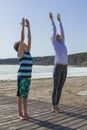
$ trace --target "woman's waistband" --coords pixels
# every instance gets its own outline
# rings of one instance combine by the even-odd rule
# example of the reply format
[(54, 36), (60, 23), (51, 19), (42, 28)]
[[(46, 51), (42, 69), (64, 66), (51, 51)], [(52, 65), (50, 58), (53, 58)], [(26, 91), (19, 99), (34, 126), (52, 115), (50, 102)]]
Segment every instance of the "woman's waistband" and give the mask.
[(67, 64), (62, 64), (56, 63), (56, 65), (64, 67), (67, 67)]

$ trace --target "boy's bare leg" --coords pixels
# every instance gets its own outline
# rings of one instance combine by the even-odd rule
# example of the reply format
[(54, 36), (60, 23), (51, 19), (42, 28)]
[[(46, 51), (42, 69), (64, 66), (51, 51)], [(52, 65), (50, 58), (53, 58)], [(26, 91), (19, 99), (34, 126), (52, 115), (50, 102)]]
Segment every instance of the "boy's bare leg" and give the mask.
[(24, 119), (28, 119), (29, 117), (29, 115), (27, 113), (27, 99), (23, 99), (23, 103), (24, 113)]
[(24, 100), (20, 97), (18, 97), (18, 107), (19, 117), (23, 117), (22, 108), (22, 100)]

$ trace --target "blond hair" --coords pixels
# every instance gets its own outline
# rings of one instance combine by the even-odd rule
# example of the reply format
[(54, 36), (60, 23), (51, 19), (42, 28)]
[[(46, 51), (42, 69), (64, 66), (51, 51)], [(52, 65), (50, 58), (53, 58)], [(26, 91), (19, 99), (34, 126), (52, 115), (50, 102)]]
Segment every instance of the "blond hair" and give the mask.
[(19, 41), (15, 43), (14, 46), (15, 51), (19, 52), (18, 51), (19, 46), (20, 42), (20, 41)]

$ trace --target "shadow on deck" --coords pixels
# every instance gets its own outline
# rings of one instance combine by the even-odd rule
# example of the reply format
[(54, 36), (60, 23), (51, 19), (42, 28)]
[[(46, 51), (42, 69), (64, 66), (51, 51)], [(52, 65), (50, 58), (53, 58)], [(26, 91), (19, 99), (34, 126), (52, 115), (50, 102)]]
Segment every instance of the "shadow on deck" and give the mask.
[(24, 120), (21, 120), (17, 118), (17, 104), (16, 97), (11, 97), (1, 96), (0, 99), (0, 130), (87, 130), (87, 107), (80, 107), (70, 106), (60, 105), (60, 107), (65, 111), (61, 113), (51, 113), (51, 104), (49, 102), (33, 100), (29, 100), (28, 107), (29, 108), (28, 111), (30, 114), (30, 119), (28, 121)]

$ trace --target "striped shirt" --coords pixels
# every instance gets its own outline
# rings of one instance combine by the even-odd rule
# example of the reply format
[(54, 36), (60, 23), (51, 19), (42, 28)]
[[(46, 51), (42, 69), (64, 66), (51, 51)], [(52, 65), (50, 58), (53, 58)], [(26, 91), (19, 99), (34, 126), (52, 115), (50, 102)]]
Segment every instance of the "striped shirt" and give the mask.
[(30, 53), (28, 52), (24, 52), (23, 57), (21, 58), (19, 58), (19, 62), (20, 66), (18, 72), (18, 76), (27, 77), (31, 77), (32, 75), (31, 76), (32, 72), (32, 58)]

